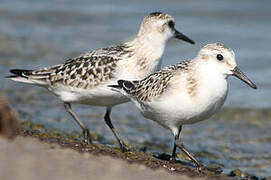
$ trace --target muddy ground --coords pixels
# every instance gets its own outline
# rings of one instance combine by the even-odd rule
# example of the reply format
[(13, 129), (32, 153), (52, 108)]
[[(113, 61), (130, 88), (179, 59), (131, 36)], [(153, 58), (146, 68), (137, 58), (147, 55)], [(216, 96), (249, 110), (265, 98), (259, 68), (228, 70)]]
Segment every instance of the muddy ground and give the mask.
[[(70, 134), (62, 134), (56, 131), (46, 132), (39, 131), (40, 126), (31, 124), (31, 129), (24, 124), (21, 124), (24, 126), (14, 141), (0, 139), (0, 162), (5, 162), (0, 164), (0, 179), (78, 179), (104, 179), (193, 179), (260, 179), (257, 177), (238, 170), (234, 170), (229, 174), (224, 174), (216, 165), (209, 165), (210, 170), (206, 169), (200, 172), (191, 164), (184, 161), (179, 161), (175, 163), (159, 159), (152, 154), (141, 151), (133, 148), (133, 152), (122, 153), (118, 147), (112, 147), (104, 145), (87, 145), (80, 142), (80, 137), (75, 137)], [(167, 157), (167, 155), (162, 156)]]
[(0, 179), (18, 179), (22, 180), (41, 179), (131, 179), (210, 179), (262, 179), (266, 180), (271, 178), (260, 178), (237, 169), (233, 170), (228, 173), (223, 173), (222, 168), (214, 164), (209, 165), (200, 172), (185, 156), (181, 156), (179, 161), (170, 163), (168, 154), (154, 154), (146, 152), (144, 148), (139, 149), (128, 144), (132, 151), (123, 153), (117, 146), (102, 145), (99, 141), (101, 135), (91, 134), (95, 144), (89, 145), (82, 143), (82, 137), (75, 133), (63, 133), (58, 130), (45, 128), (43, 125), (35, 124), (30, 121), (20, 122), (17, 120), (16, 115), (9, 107), (7, 101), (1, 101), (0, 108)]

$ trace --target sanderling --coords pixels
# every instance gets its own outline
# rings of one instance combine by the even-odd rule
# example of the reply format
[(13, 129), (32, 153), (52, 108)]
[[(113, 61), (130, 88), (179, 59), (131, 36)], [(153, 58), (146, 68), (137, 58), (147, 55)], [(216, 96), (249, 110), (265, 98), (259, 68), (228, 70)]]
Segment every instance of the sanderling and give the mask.
[(130, 101), (124, 95), (108, 89), (107, 85), (117, 82), (118, 79), (128, 79), (132, 80), (141, 79), (152, 73), (160, 65), (165, 46), (168, 40), (174, 37), (188, 42), (194, 44), (192, 40), (175, 29), (175, 21), (173, 17), (167, 14), (159, 12), (154, 12), (145, 17), (143, 20), (137, 36), (134, 40), (120, 45), (98, 49), (82, 55), (73, 59), (69, 59), (65, 63), (49, 67), (33, 70), (13, 69), (9, 71), (15, 75), (9, 76), (12, 80), (36, 85), (44, 87), (56, 95), (64, 102), (64, 106), (66, 110), (83, 130), (84, 140), (87, 143), (91, 143), (91, 140), (88, 129), (78, 118), (71, 108), (71, 103), (75, 103), (99, 106), (105, 106), (106, 108), (104, 119), (106, 123), (112, 131), (118, 142), (122, 150), (126, 150), (125, 144), (120, 138), (117, 132), (113, 126), (110, 119), (111, 108), (115, 105)]
[(172, 160), (176, 160), (176, 147), (180, 148), (198, 167), (203, 167), (184, 147), (179, 138), (180, 133), (183, 125), (195, 123), (208, 118), (219, 110), (224, 103), (228, 92), (228, 87), (227, 78), (232, 75), (237, 77), (246, 83), (251, 87), (256, 89), (256, 85), (251, 82), (240, 70), (237, 66), (234, 53), (230, 48), (218, 43), (205, 45), (194, 59), (178, 63), (178, 64), (169, 66), (158, 71), (139, 81), (133, 81), (119, 80), (117, 85), (110, 85), (110, 87), (130, 98), (141, 112), (144, 117), (155, 121), (172, 132), (175, 138), (173, 151), (171, 156)]

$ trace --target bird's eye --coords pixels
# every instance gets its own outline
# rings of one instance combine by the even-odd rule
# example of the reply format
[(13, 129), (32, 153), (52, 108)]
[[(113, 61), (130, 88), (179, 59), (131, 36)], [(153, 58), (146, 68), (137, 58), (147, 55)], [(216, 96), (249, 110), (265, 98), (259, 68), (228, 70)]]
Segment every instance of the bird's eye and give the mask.
[(223, 60), (223, 56), (220, 54), (219, 53), (216, 57), (218, 61), (219, 59), (219, 61)]
[(173, 21), (169, 21), (168, 24), (168, 26), (172, 29), (174, 29), (175, 23)]

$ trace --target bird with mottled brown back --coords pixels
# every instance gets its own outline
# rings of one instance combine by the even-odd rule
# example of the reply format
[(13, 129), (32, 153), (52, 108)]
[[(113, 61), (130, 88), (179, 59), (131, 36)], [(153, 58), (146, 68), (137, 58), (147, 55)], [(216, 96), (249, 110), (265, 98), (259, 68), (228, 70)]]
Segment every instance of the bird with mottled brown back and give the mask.
[(110, 128), (118, 141), (120, 146), (123, 151), (127, 150), (126, 146), (120, 138), (110, 119), (111, 110), (113, 106), (129, 101), (129, 99), (117, 92), (108, 89), (106, 85), (116, 83), (118, 79), (126, 79), (131, 80), (142, 79), (159, 68), (166, 44), (172, 38), (182, 39), (194, 45), (193, 41), (175, 29), (175, 21), (170, 15), (160, 12), (156, 12), (148, 15), (143, 21), (138, 34), (134, 40), (119, 45), (97, 49), (81, 55), (75, 58), (68, 59), (65, 63), (34, 70), (13, 69), (9, 71), (14, 74), (8, 77), (12, 80), (44, 87), (53, 93), (63, 101), (66, 111), (71, 114), (76, 123), (82, 128), (84, 136), (85, 143), (91, 143), (89, 131), (72, 110), (71, 103), (83, 104), (106, 107), (106, 113), (104, 119), (106, 123)]

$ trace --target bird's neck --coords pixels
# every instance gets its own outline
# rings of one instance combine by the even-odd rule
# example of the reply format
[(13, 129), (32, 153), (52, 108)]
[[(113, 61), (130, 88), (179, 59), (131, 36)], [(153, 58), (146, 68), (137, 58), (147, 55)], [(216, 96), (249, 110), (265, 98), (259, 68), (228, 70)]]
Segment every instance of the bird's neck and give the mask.
[(128, 43), (130, 46), (133, 53), (133, 60), (137, 67), (141, 69), (145, 69), (148, 71), (152, 72), (158, 68), (161, 64), (161, 60), (163, 55), (166, 43), (166, 41), (160, 40), (151, 36), (146, 36), (142, 37), (138, 37), (133, 40), (133, 41)]
[(148, 57), (150, 54), (155, 55), (161, 57), (164, 51), (167, 41), (167, 40), (157, 37), (153, 35), (147, 35), (143, 36), (139, 36), (136, 38), (131, 42), (133, 46), (134, 46), (138, 53), (142, 54), (146, 54)]

